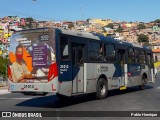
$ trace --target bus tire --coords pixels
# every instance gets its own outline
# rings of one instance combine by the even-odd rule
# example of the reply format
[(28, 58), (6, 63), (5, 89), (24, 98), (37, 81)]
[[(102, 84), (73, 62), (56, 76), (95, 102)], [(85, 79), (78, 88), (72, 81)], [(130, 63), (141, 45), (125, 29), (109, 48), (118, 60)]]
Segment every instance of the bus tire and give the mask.
[(108, 89), (108, 85), (107, 81), (103, 78), (100, 78), (98, 81), (96, 89), (96, 95), (97, 99), (103, 99), (107, 97)]
[(45, 96), (49, 93), (47, 92), (43, 92), (42, 95)]
[(142, 90), (144, 90), (146, 85), (146, 77), (144, 75), (142, 76), (141, 85), (139, 85), (139, 89)]

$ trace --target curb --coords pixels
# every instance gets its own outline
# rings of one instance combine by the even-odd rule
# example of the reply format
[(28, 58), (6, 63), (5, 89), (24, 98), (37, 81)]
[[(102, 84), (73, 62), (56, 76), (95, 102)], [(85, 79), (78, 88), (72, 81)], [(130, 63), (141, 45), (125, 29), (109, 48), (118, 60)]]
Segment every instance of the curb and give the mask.
[(10, 93), (7, 89), (0, 89), (0, 95), (2, 95)]
[(8, 89), (8, 86), (0, 86), (0, 90)]

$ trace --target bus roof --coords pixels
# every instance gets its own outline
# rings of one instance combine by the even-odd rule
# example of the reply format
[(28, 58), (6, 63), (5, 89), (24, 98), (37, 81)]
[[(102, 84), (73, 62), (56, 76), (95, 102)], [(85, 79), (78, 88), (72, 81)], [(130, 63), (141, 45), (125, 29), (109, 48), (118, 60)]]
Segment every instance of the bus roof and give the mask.
[(111, 37), (106, 37), (102, 35), (94, 33), (85, 32), (81, 32), (73, 30), (58, 29), (60, 30), (62, 34), (65, 34), (75, 36), (87, 38), (91, 39), (104, 41), (112, 43), (120, 44), (133, 47), (142, 48), (148, 50), (149, 53), (151, 50), (150, 48), (146, 46), (142, 46), (138, 44), (128, 42), (119, 40), (117, 39), (115, 39)]
[[(102, 35), (94, 33), (85, 32), (81, 32), (74, 30), (68, 30), (61, 28), (63, 29), (59, 28), (52, 28), (59, 31), (63, 34), (74, 36), (87, 38), (97, 40), (105, 41), (111, 43), (119, 44), (133, 47), (141, 48), (145, 49), (149, 52), (153, 51), (148, 47), (146, 46), (142, 46), (138, 44), (128, 42), (119, 40), (117, 39), (115, 39), (111, 37), (106, 37)], [(17, 31), (14, 32), (23, 32), (27, 31), (25, 32), (39, 30), (43, 30), (52, 29), (50, 28), (37, 28), (33, 29), (29, 29)]]

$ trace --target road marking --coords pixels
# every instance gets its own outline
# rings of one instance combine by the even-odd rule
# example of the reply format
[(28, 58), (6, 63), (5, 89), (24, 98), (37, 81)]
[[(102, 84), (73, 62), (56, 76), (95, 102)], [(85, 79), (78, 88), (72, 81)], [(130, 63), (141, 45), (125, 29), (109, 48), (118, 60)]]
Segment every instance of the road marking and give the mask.
[(17, 100), (21, 99), (22, 100), (31, 99), (33, 98), (12, 98), (0, 97), (0, 100), (10, 99), (15, 100), (19, 99)]
[(160, 87), (155, 88), (158, 89), (160, 89)]

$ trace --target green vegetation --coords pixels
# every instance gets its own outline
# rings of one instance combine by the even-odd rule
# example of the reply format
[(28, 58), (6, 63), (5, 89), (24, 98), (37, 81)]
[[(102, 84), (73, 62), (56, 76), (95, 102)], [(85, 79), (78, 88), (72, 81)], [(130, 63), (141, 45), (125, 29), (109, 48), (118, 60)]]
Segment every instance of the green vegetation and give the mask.
[(141, 43), (145, 43), (147, 46), (147, 44), (149, 41), (149, 39), (147, 35), (141, 34), (139, 35), (138, 36), (138, 42)]
[(88, 18), (86, 21), (88, 24), (90, 19), (91, 21), (91, 18)]
[(117, 32), (122, 32), (123, 30), (124, 29), (120, 26), (114, 31)]
[(138, 24), (137, 27), (137, 29), (145, 29), (147, 27), (143, 24)]
[(35, 20), (31, 17), (27, 17), (26, 20), (26, 27), (28, 28), (32, 28), (32, 22)]
[(160, 19), (157, 19), (153, 22), (157, 23), (160, 23)]
[(113, 23), (109, 23), (109, 24), (105, 26), (105, 27), (113, 29), (114, 26)]
[(2, 58), (4, 57), (0, 56), (0, 76), (5, 77), (7, 76), (7, 67), (8, 59), (6, 58)]

